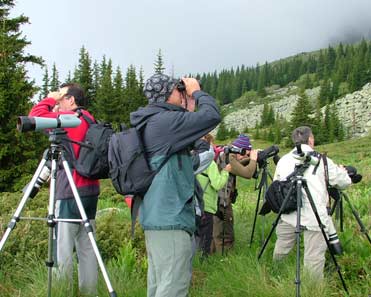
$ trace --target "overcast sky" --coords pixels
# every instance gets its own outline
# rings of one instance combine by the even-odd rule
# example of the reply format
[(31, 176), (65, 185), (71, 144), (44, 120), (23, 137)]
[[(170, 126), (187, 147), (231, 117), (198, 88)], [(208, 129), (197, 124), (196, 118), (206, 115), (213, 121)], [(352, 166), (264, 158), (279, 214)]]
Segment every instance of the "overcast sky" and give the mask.
[[(24, 14), (29, 17), (31, 24), (23, 26), (22, 31), (33, 44), (27, 48), (27, 52), (43, 57), (50, 69), (54, 61), (60, 73), (60, 80), (65, 80), (68, 70), (73, 70), (78, 60), (79, 49), (84, 45), (94, 60), (101, 61), (103, 55), (112, 59), (114, 67), (120, 66), (124, 73), (131, 63), (138, 69), (142, 66), (146, 77), (153, 73), (153, 66), (158, 50), (162, 50), (167, 74), (173, 70), (176, 76), (192, 73), (211, 72), (238, 66), (243, 64), (249, 66), (272, 61), (302, 52), (316, 50), (341, 41), (360, 39), (360, 35), (371, 38), (371, 0), (135, 0), (16, 0), (12, 15)], [(38, 67), (31, 67), (28, 74), (40, 84), (43, 71)]]

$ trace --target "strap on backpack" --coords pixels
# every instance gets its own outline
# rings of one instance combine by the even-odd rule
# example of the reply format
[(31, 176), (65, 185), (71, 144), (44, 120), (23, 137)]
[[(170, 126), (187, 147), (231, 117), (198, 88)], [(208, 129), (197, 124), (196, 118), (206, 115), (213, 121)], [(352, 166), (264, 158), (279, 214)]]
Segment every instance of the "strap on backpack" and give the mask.
[[(132, 240), (134, 239), (135, 227), (136, 221), (138, 216), (139, 210), (140, 205), (144, 197), (142, 197), (138, 195), (133, 196), (133, 197), (131, 209), (131, 236)], [(171, 154), (167, 154), (164, 159), (159, 166), (155, 171), (154, 176), (158, 174), (159, 173), (161, 169), (170, 158), (172, 156)], [(149, 119), (148, 117), (148, 119), (144, 121), (136, 127), (136, 128), (140, 134), (141, 139), (142, 138), (141, 131), (146, 125)], [(144, 151), (144, 146), (143, 149)]]
[[(139, 210), (140, 205), (144, 197), (142, 197), (139, 195), (134, 195), (133, 198), (131, 208), (131, 236), (132, 240), (134, 239), (135, 227), (136, 221), (138, 216)], [(164, 159), (160, 165), (156, 170), (154, 174), (155, 175), (157, 175), (161, 169), (170, 158), (173, 155), (167, 155)]]
[[(87, 116), (83, 114), (82, 109), (81, 110), (80, 108), (75, 111), (78, 113), (78, 117), (83, 117), (86, 122), (87, 122), (89, 126), (96, 123), (96, 122), (91, 119)], [(94, 149), (94, 146), (91, 145), (83, 142), (77, 141), (70, 139), (69, 138), (69, 142), (79, 145), (81, 147), (86, 147), (90, 149)]]

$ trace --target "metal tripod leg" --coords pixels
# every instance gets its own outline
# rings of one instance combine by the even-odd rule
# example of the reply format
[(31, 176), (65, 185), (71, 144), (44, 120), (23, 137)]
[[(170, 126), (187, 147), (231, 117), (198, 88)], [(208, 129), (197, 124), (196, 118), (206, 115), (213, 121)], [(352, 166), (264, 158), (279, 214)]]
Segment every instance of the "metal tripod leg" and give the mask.
[(225, 238), (227, 219), (227, 204), (226, 199), (228, 191), (227, 186), (228, 188), (228, 181), (224, 188), (223, 206), (223, 217), (222, 234), (222, 256), (224, 256), (225, 250)]
[(296, 290), (296, 296), (299, 297), (300, 295), (300, 287), (301, 283), (300, 272), (300, 241), (302, 229), (300, 222), (301, 215), (302, 199), (302, 189), (303, 177), (298, 175), (292, 183), (286, 196), (282, 204), (276, 219), (274, 222), (270, 232), (267, 238), (264, 243), (262, 248), (258, 256), (258, 260), (260, 259), (277, 225), (282, 214), (282, 212), (289, 200), (291, 196), (291, 194), (294, 189), (296, 183), (297, 210), (296, 208), (297, 214), (297, 218), (295, 231), (296, 239), (296, 276), (295, 280)]
[(253, 223), (251, 235), (250, 240), (250, 246), (251, 246), (253, 241), (255, 230), (257, 218), (260, 202), (261, 199), (263, 186), (259, 187), (258, 197), (256, 206), (255, 211)]
[(282, 214), (282, 211), (285, 207), (292, 192), (294, 188), (295, 187), (291, 186), (283, 202), (280, 210), (275, 220), (272, 224), (272, 227), (261, 249), (258, 256), (258, 260), (260, 259), (271, 237), (279, 221)]
[(52, 150), (52, 155), (54, 155), (54, 159), (52, 156), (51, 167), (51, 171), (50, 190), (48, 210), (47, 224), (49, 228), (48, 237), (48, 259), (44, 262), (48, 268), (48, 297), (52, 296), (51, 295), (52, 283), (52, 276), (54, 263), (53, 256), (53, 237), (55, 230), (55, 200), (56, 186), (57, 166), (58, 152)]
[(17, 223), (20, 219), (20, 215), (26, 203), (30, 197), (30, 194), (47, 160), (45, 156), (45, 159), (42, 159), (38, 166), (38, 167), (33, 176), (25, 192), (24, 193), (22, 198), (11, 220), (8, 225), (6, 230), (0, 242), (0, 253), (9, 236), (11, 231), (15, 228)]
[(326, 234), (324, 229), (324, 225), (322, 224), (316, 207), (313, 201), (313, 199), (306, 183), (303, 183), (303, 187), (306, 193), (312, 209), (317, 221), (319, 227), (326, 242), (326, 244), (330, 254), (335, 266), (338, 273), (340, 279), (342, 283), (343, 287), (347, 294), (349, 294), (348, 290), (340, 270), (340, 267), (337, 262), (335, 256), (330, 248), (330, 245), (329, 240)]
[(298, 176), (297, 183), (296, 182), (297, 188), (297, 218), (295, 231), (296, 239), (296, 276), (295, 280), (296, 290), (296, 297), (300, 297), (300, 287), (301, 283), (300, 272), (300, 247), (301, 233), (302, 229), (300, 223), (301, 218), (302, 196), (303, 178), (302, 176)]
[[(255, 210), (254, 218), (251, 236), (249, 245), (251, 246), (252, 245), (255, 231), (257, 218), (258, 214), (261, 197), (263, 197), (263, 203), (264, 201), (265, 193), (266, 193), (268, 186), (268, 175), (272, 181), (272, 177), (267, 168), (267, 164), (262, 167), (262, 173), (258, 188), (259, 189), (257, 202)], [(262, 227), (262, 235), (261, 244), (263, 244), (265, 240), (264, 241), (265, 221), (265, 216), (263, 216)]]
[(76, 202), (78, 208), (86, 231), (91, 243), (101, 271), (106, 284), (108, 290), (111, 297), (115, 297), (117, 296), (111, 284), (110, 280), (99, 251), (93, 234), (93, 229), (88, 218), (86, 214), (78, 192), (75, 184), (74, 183), (73, 179), (68, 163), (62, 154), (62, 162), (70, 185)]
[(351, 210), (353, 215), (355, 218), (357, 222), (360, 227), (360, 231), (365, 235), (369, 243), (371, 244), (371, 239), (365, 226), (360, 218), (359, 214), (353, 206), (350, 201), (348, 196), (343, 192), (341, 192), (341, 197), (344, 197), (345, 200), (349, 206)]

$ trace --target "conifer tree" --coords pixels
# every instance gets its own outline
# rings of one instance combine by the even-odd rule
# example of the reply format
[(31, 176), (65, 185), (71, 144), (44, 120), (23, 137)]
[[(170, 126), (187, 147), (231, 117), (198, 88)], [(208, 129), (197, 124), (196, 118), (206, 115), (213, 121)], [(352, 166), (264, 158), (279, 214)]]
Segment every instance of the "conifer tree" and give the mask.
[(257, 121), (255, 125), (255, 130), (253, 136), (254, 139), (260, 139), (260, 134), (259, 125)]
[(111, 116), (110, 122), (116, 127), (114, 128), (118, 128), (121, 122), (124, 122), (124, 117), (127, 113), (127, 104), (125, 104), (124, 98), (124, 94), (123, 79), (120, 67), (117, 67), (113, 81), (113, 95), (112, 99), (115, 103), (116, 105), (116, 109), (114, 113)]
[(326, 139), (326, 143), (330, 143), (334, 142), (335, 139), (334, 128), (333, 118), (331, 114), (330, 108), (330, 104), (327, 104), (325, 109), (324, 120), (324, 125), (323, 130), (324, 138)]
[[(141, 85), (143, 82), (140, 83), (137, 78), (136, 71), (134, 65), (130, 65), (127, 71), (125, 79), (125, 87), (124, 94), (126, 102), (128, 102), (128, 111), (126, 115), (126, 118), (125, 123), (129, 124), (129, 113), (134, 111), (138, 109), (140, 107), (146, 106), (147, 104), (147, 100), (145, 96), (144, 97), (143, 89)], [(140, 78), (141, 80), (144, 78)]]
[(97, 94), (98, 88), (99, 90), (100, 78), (100, 71), (99, 66), (97, 61), (94, 61), (92, 73), (92, 90), (91, 94), (92, 98), (90, 99), (95, 100)]
[(320, 105), (321, 107), (326, 105), (326, 104), (331, 98), (331, 87), (329, 82), (328, 79), (324, 79), (321, 84), (320, 89), (319, 100), (320, 98)]
[(95, 89), (94, 91), (92, 72), (93, 71), (91, 65), (91, 59), (87, 50), (83, 47), (80, 50), (79, 56), (79, 60), (78, 65), (75, 72), (75, 78), (74, 76), (75, 82), (76, 82), (82, 87), (85, 93), (86, 98), (88, 99), (85, 107), (89, 108), (89, 99), (90, 99), (94, 98), (95, 94)]
[(60, 84), (58, 72), (56, 66), (54, 62), (52, 69), (52, 74), (50, 82), (50, 89), (51, 91), (55, 91), (59, 89)]
[(163, 58), (162, 53), (160, 48), (157, 54), (157, 58), (155, 62), (154, 63), (154, 72), (159, 74), (163, 74), (165, 70), (164, 64), (163, 62)]
[(263, 106), (263, 109), (261, 117), (260, 125), (261, 127), (265, 127), (268, 123), (268, 119), (269, 107), (267, 103), (265, 102)]
[(301, 93), (299, 98), (297, 102), (291, 115), (291, 119), (290, 124), (291, 128), (294, 129), (300, 126), (311, 126), (312, 122), (310, 116), (313, 112), (313, 109), (307, 97), (304, 92), (302, 93)]
[(333, 134), (337, 141), (341, 141), (344, 140), (345, 134), (345, 132), (344, 127), (339, 118), (336, 106), (333, 104), (331, 105), (331, 110), (330, 117), (333, 129)]
[(269, 106), (269, 109), (267, 119), (267, 124), (269, 125), (273, 125), (275, 122), (275, 116), (274, 111), (272, 106)]
[(49, 92), (49, 80), (48, 69), (46, 65), (44, 68), (44, 73), (42, 81), (44, 81), (43, 82), (39, 96), (39, 100), (41, 100), (47, 96)]
[(33, 55), (25, 54), (25, 49), (30, 43), (22, 34), (20, 30), (21, 26), (28, 23), (28, 19), (25, 15), (10, 17), (10, 11), (14, 6), (14, 0), (0, 0), (0, 92), (0, 137), (1, 141), (0, 158), (0, 191), (13, 191), (25, 187), (21, 180), (21, 174), (32, 175), (44, 149), (45, 139), (35, 132), (20, 134), (15, 130), (18, 115), (27, 115), (31, 106), (30, 98), (35, 94), (36, 89), (32, 81), (29, 81), (25, 66), (30, 63), (42, 64), (42, 59)]
[(268, 141), (273, 142), (274, 142), (275, 136), (273, 130), (273, 129), (271, 126), (268, 130), (267, 139)]
[(112, 73), (112, 62), (110, 58), (107, 64), (104, 57), (102, 64), (104, 67), (104, 72), (102, 72), (102, 76), (100, 86), (97, 92), (97, 97), (94, 101), (94, 107), (95, 117), (100, 120), (106, 122), (111, 122), (111, 117), (116, 111), (117, 103), (112, 100), (113, 96)]
[(71, 74), (71, 71), (68, 71), (67, 77), (65, 81), (65, 83), (72, 83), (73, 82)]
[(323, 132), (323, 118), (321, 110), (320, 100), (318, 97), (317, 102), (315, 109), (315, 115), (314, 117), (312, 131), (315, 136), (316, 144), (322, 144), (326, 139), (324, 138), (325, 136)]
[(216, 139), (222, 141), (227, 139), (228, 137), (228, 131), (225, 126), (224, 122), (222, 121), (219, 126), (218, 131), (217, 129)]
[(277, 121), (276, 120), (276, 125), (274, 127), (274, 137), (273, 142), (276, 144), (280, 144), (280, 143), (282, 139), (281, 126), (279, 122)]

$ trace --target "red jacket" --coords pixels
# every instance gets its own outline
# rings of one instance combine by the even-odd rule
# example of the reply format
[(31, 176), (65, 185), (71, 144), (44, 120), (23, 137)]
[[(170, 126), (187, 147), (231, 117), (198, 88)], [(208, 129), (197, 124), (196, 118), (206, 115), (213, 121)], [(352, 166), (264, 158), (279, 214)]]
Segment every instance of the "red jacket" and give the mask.
[[(74, 169), (72, 169), (72, 173), (73, 179), (81, 197), (88, 196), (99, 196), (99, 180), (89, 179), (82, 176)], [(55, 118), (62, 114), (74, 114), (74, 111), (53, 112), (52, 110), (56, 104), (56, 100), (52, 98), (45, 98), (33, 107), (28, 116)], [(56, 190), (56, 199), (66, 199), (73, 198), (73, 194), (68, 182), (68, 180), (64, 170), (58, 170)], [(81, 117), (81, 124), (74, 128), (63, 128), (67, 131), (67, 135), (71, 140), (78, 141), (83, 141), (89, 126), (87, 122)], [(80, 150), (80, 146), (77, 144), (71, 143), (75, 157), (78, 158)], [(93, 116), (87, 111), (83, 109), (83, 114), (94, 120)]]

